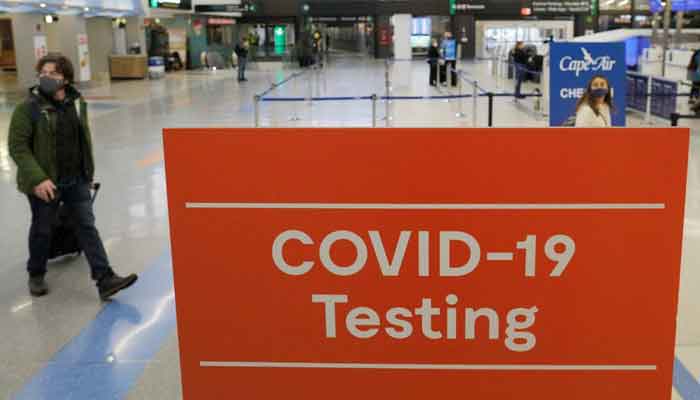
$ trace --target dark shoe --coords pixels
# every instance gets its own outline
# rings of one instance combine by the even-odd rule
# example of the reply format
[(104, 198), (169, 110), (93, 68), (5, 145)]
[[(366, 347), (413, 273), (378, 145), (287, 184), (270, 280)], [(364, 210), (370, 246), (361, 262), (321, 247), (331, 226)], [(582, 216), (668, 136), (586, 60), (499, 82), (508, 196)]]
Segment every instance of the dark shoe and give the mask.
[(30, 276), (28, 284), (30, 293), (32, 296), (39, 297), (43, 296), (47, 294), (49, 290), (43, 275), (31, 277)]
[(697, 114), (700, 114), (700, 102), (696, 102), (691, 108), (692, 111)]
[(136, 274), (131, 274), (125, 277), (121, 277), (115, 274), (111, 274), (101, 279), (97, 284), (99, 293), (101, 300), (106, 301), (120, 291), (129, 287), (135, 283), (138, 278)]
[(243, 78), (242, 81), (249, 81), (245, 78)]

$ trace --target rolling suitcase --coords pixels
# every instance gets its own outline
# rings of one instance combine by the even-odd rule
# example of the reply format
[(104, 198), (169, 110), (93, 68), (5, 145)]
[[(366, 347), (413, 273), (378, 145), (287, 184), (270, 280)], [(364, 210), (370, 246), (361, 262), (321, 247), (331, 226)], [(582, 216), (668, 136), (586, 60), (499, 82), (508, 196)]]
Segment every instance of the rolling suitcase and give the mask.
[[(49, 260), (52, 260), (61, 257), (70, 255), (77, 256), (81, 254), (82, 250), (78, 241), (77, 234), (77, 223), (62, 201), (58, 207), (54, 220), (52, 221)], [(99, 182), (92, 185), (92, 194), (91, 201), (93, 204), (101, 186)]]

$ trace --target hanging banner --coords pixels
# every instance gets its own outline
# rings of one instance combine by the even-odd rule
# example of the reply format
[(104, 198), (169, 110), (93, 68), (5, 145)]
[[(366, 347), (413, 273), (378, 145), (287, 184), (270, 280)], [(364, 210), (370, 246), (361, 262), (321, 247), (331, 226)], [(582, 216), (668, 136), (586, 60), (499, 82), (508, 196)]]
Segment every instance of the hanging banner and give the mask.
[(40, 60), (44, 56), (48, 55), (47, 44), (47, 37), (44, 35), (35, 35), (33, 40), (35, 57), (36, 61)]
[(85, 82), (91, 80), (91, 74), (89, 54), (88, 40), (88, 36), (85, 34), (78, 34), (77, 38), (78, 44), (79, 77), (79, 82)]
[(165, 130), (164, 143), (184, 399), (275, 399), (445, 399), (462, 392), (470, 399), (488, 400), (517, 398), (545, 400), (669, 399), (671, 394), (689, 134), (686, 128), (628, 129), (197, 129)]
[(625, 58), (625, 46), (624, 42), (608, 43), (585, 43), (571, 42), (565, 43), (555, 42), (550, 45), (550, 126), (572, 125), (575, 118), (577, 102), (585, 92), (592, 79), (597, 76), (603, 76), (609, 83), (613, 106), (611, 113), (611, 126), (625, 126), (626, 91), (627, 85)]

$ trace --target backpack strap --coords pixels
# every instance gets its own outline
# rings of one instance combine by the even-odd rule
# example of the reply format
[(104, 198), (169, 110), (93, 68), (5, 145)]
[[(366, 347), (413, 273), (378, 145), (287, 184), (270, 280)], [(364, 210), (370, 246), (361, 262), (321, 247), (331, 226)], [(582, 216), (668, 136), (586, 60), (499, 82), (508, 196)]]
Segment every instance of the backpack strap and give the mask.
[(30, 98), (28, 104), (29, 102), (30, 112), (30, 116), (32, 124), (32, 127), (33, 133), (36, 129), (36, 127), (41, 117), (41, 111), (42, 111), (38, 101), (34, 98)]

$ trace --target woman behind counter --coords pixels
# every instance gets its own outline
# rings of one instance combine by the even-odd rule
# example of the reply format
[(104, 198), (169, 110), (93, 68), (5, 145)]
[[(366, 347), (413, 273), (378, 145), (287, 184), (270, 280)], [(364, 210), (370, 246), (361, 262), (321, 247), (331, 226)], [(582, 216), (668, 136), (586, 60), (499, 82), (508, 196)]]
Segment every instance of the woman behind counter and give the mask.
[(576, 116), (575, 127), (611, 127), (611, 110), (613, 109), (609, 83), (605, 77), (599, 76), (595, 76), (590, 81), (585, 92), (578, 102), (576, 109)]

